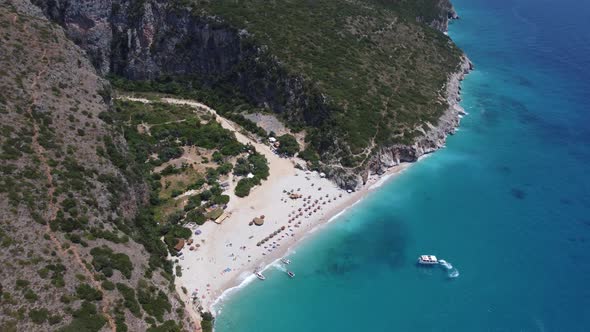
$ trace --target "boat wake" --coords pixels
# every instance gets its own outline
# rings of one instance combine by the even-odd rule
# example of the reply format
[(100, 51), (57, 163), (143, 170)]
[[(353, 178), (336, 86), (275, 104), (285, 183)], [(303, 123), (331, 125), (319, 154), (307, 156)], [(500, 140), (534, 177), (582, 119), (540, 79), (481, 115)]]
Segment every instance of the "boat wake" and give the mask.
[(286, 267), (282, 264), (278, 262), (276, 262), (272, 264), (272, 268), (273, 267), (277, 270), (284, 272), (288, 272), (287, 271)]
[(449, 278), (455, 278), (459, 277), (460, 273), (459, 272), (456, 268), (453, 267), (453, 265), (445, 260), (442, 259), (438, 261), (441, 266), (447, 270), (447, 274)]

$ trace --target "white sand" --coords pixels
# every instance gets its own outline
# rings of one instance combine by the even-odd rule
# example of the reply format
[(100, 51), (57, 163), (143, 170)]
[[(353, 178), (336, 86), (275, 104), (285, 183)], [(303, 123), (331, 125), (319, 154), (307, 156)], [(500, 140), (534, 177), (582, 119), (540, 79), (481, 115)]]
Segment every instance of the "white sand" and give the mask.
[[(292, 246), (313, 228), (322, 224), (363, 197), (368, 191), (382, 184), (385, 178), (389, 178), (407, 168), (410, 164), (405, 163), (390, 169), (386, 176), (372, 176), (362, 190), (350, 194), (339, 188), (328, 179), (321, 178), (317, 172), (307, 173), (295, 168), (295, 163), (304, 163), (296, 158), (282, 158), (274, 154), (267, 145), (259, 142), (237, 131), (239, 127), (230, 121), (216, 115), (215, 111), (205, 105), (194, 101), (166, 98), (162, 98), (163, 102), (189, 105), (206, 110), (215, 115), (224, 128), (234, 131), (239, 142), (253, 144), (258, 152), (264, 154), (269, 162), (270, 176), (262, 185), (252, 189), (248, 197), (238, 198), (233, 193), (234, 182), (226, 193), (231, 197), (226, 212), (232, 214), (220, 224), (208, 222), (197, 228), (203, 233), (192, 236), (193, 245), (201, 245), (192, 252), (187, 245), (182, 251), (184, 256), (177, 261), (182, 269), (182, 276), (176, 279), (180, 294), (193, 315), (198, 315), (199, 305), (206, 311), (210, 311), (212, 305), (226, 290), (236, 286), (252, 276), (255, 269), (265, 267), (284, 255)], [(259, 247), (256, 244), (283, 226), (286, 229)], [(249, 225), (253, 218), (265, 215), (263, 226)], [(284, 191), (292, 191), (304, 196), (305, 202), (303, 198), (292, 200)], [(194, 292), (199, 300), (195, 304), (189, 299)], [(132, 101), (149, 102), (148, 100), (137, 98), (127, 98)], [(185, 287), (188, 294), (181, 292), (180, 287)]]

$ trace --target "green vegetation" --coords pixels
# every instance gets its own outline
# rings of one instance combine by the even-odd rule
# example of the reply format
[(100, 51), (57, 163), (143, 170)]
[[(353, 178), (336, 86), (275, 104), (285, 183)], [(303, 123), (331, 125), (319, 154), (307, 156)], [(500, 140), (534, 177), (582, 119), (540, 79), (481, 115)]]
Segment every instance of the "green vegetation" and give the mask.
[(131, 278), (131, 274), (133, 269), (133, 265), (127, 255), (122, 253), (116, 253), (107, 246), (91, 248), (90, 254), (93, 256), (92, 263), (96, 271), (101, 272), (107, 277), (111, 277), (113, 274), (113, 270), (117, 270), (128, 279)]
[(135, 290), (129, 287), (122, 283), (117, 283), (116, 286), (122, 296), (124, 300), (124, 305), (133, 315), (137, 317), (141, 317), (141, 310), (136, 298), (135, 294)]
[(213, 331), (214, 319), (213, 315), (209, 312), (202, 312), (201, 315), (202, 319), (201, 326), (203, 332), (211, 332)]
[[(457, 70), (462, 52), (442, 33), (416, 20), (428, 23), (436, 19), (446, 19), (447, 11), (441, 8), (441, 1), (425, 0), (363, 0), (357, 1), (319, 0), (315, 1), (291, 0), (278, 2), (259, 0), (240, 2), (221, 0), (217, 1), (192, 1), (193, 12), (200, 16), (204, 13), (221, 17), (226, 23), (211, 22), (222, 29), (246, 29), (251, 35), (242, 38), (241, 45), (244, 54), (232, 73), (203, 78), (187, 77), (164, 77), (148, 82), (131, 82), (113, 78), (113, 83), (122, 88), (138, 91), (157, 91), (198, 99), (216, 108), (220, 114), (261, 135), (261, 131), (242, 120), (240, 112), (260, 111), (261, 99), (272, 98), (265, 103), (280, 115), (293, 130), (307, 129), (306, 143), (325, 161), (351, 168), (363, 165), (380, 146), (412, 143), (421, 132), (422, 125), (427, 122), (436, 124), (447, 106), (443, 93), (449, 73)], [(290, 84), (295, 77), (304, 77), (299, 93), (306, 101), (294, 101)], [(240, 76), (249, 77), (248, 84), (236, 84)], [(264, 52), (247, 52), (264, 44)], [(268, 85), (276, 87), (272, 97), (268, 96)], [(181, 43), (176, 46), (183, 52), (185, 45)]]
[[(311, 2), (292, 0), (278, 3), (261, 0), (253, 0), (248, 2), (214, 1), (201, 5), (210, 13), (219, 15), (235, 26), (245, 28), (255, 36), (253, 42), (269, 46), (269, 52), (283, 61), (288, 72), (300, 73), (311, 82), (309, 96), (317, 90), (329, 97), (329, 106), (311, 105), (311, 110), (303, 114), (304, 125), (309, 127), (309, 142), (321, 153), (333, 148), (334, 138), (344, 138), (351, 151), (340, 151), (339, 159), (348, 158), (353, 166), (359, 158), (368, 152), (364, 150), (373, 142), (379, 144), (406, 143), (417, 135), (416, 129), (427, 120), (435, 124), (447, 105), (441, 101), (440, 93), (449, 73), (456, 70), (459, 62), (460, 50), (443, 34), (415, 21), (417, 16), (432, 20), (440, 11), (434, 1), (405, 1), (391, 2), (372, 0), (345, 2), (334, 0), (323, 0)], [(292, 119), (288, 123), (298, 126)], [(271, 65), (266, 70), (274, 70)]]
[(299, 152), (300, 148), (298, 143), (294, 136), (293, 136), (289, 134), (286, 134), (279, 137), (278, 136), (278, 141), (280, 144), (278, 150), (279, 154), (284, 154), (288, 156), (293, 156)]
[(169, 320), (158, 326), (153, 326), (147, 329), (147, 332), (181, 332), (182, 330), (181, 326), (178, 326), (175, 321)]
[(112, 282), (108, 280), (104, 280), (101, 284), (101, 287), (106, 290), (114, 290), (115, 288), (115, 284)]
[(97, 301), (102, 300), (103, 296), (102, 292), (99, 291), (87, 284), (80, 284), (76, 289), (76, 293), (79, 299), (83, 300), (92, 301)]
[(41, 309), (30, 309), (29, 312), (29, 318), (36, 324), (42, 324), (47, 320), (49, 316), (49, 312), (47, 309), (43, 308)]
[(149, 286), (144, 282), (140, 282), (137, 289), (137, 298), (143, 309), (146, 313), (150, 315), (155, 317), (158, 321), (163, 322), (163, 315), (167, 312), (171, 312), (171, 305), (166, 296), (161, 290), (157, 290), (154, 286)]
[(241, 179), (236, 186), (235, 193), (238, 197), (244, 197), (248, 195), (251, 188), (259, 184), (269, 176), (269, 169), (266, 158), (261, 154), (254, 152), (249, 155), (247, 159), (242, 158), (238, 158), (235, 166), (234, 167), (234, 175), (245, 176), (251, 173), (254, 177), (250, 178), (245, 177)]
[(59, 331), (64, 332), (78, 332), (82, 331), (95, 332), (99, 331), (105, 324), (106, 320), (103, 315), (98, 313), (96, 306), (92, 303), (87, 301), (83, 301), (79, 309), (74, 312), (72, 316), (74, 318), (70, 324)]

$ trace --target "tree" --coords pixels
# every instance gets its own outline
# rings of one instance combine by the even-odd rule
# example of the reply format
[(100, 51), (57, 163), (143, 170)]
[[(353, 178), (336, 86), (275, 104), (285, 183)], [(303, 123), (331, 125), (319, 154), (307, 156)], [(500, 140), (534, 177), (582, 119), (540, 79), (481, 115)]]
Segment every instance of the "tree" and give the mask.
[(289, 156), (293, 156), (299, 152), (300, 148), (298, 143), (294, 136), (293, 136), (289, 134), (284, 134), (286, 135), (283, 135), (278, 138), (278, 142), (280, 143), (278, 150), (279, 153), (288, 155)]
[(249, 179), (242, 178), (238, 183), (235, 189), (235, 194), (239, 197), (244, 197), (249, 195), (250, 190), (252, 186), (251, 181), (249, 181)]

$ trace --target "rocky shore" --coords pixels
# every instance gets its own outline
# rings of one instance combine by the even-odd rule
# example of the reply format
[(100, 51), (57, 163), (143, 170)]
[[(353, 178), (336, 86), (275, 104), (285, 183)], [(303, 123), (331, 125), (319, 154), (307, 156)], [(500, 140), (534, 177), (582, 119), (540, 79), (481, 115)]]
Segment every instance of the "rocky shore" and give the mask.
[(356, 174), (345, 172), (334, 171), (330, 174), (332, 178), (340, 187), (357, 190), (364, 186), (371, 175), (380, 175), (386, 173), (387, 170), (404, 162), (415, 162), (422, 156), (435, 151), (445, 146), (447, 136), (454, 134), (460, 123), (460, 117), (466, 113), (459, 104), (461, 91), (461, 82), (464, 78), (474, 67), (467, 56), (463, 55), (458, 71), (450, 75), (446, 87), (446, 99), (449, 106), (436, 125), (428, 123), (429, 130), (427, 131), (411, 145), (395, 145), (381, 148), (378, 153), (373, 156), (368, 163), (366, 168), (361, 172)]

